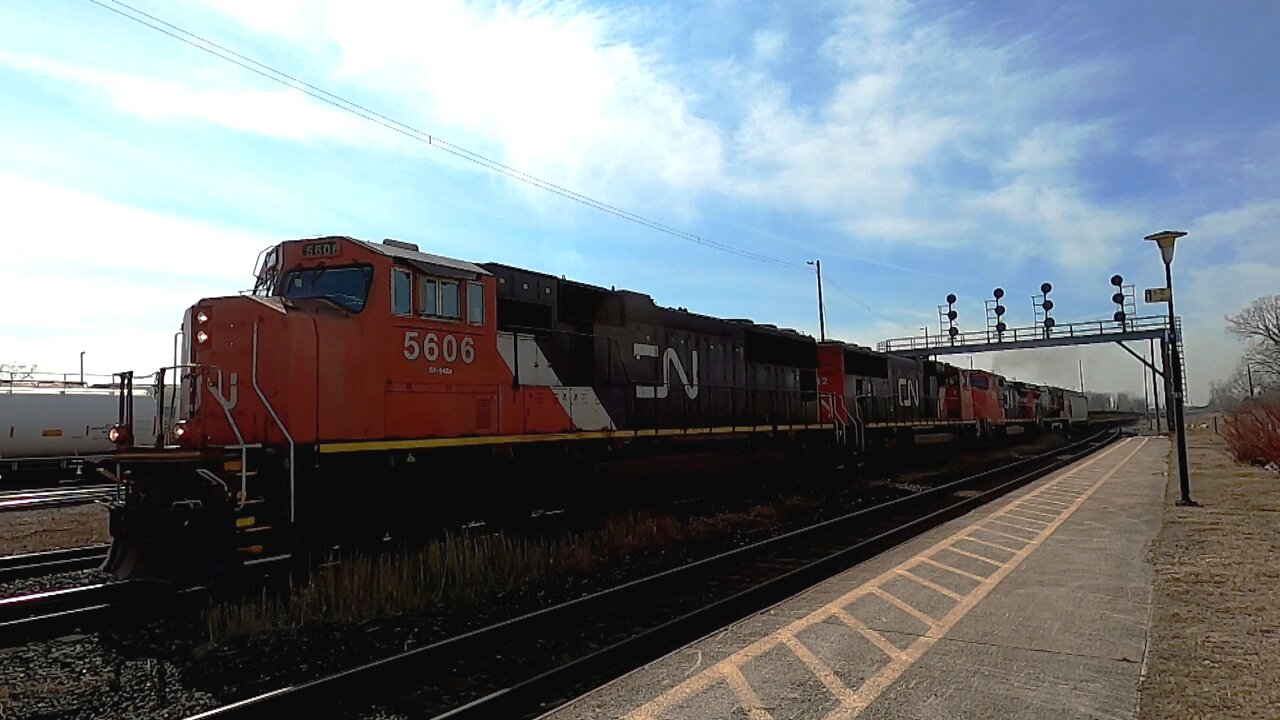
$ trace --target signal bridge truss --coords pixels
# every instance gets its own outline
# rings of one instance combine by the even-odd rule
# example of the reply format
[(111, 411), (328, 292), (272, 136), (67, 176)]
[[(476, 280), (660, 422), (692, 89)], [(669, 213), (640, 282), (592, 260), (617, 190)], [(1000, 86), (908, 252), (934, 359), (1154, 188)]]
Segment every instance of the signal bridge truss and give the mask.
[(944, 334), (891, 339), (879, 342), (876, 347), (880, 352), (905, 357), (924, 357), (941, 355), (978, 353), (1020, 349), (1057, 347), (1061, 346), (1133, 341), (1147, 339), (1166, 341), (1168, 333), (1168, 320), (1166, 316), (1130, 317), (1122, 323), (1111, 319), (1054, 325), (1051, 329), (1040, 326), (1009, 328), (1001, 333), (993, 329), (957, 333), (954, 337)]

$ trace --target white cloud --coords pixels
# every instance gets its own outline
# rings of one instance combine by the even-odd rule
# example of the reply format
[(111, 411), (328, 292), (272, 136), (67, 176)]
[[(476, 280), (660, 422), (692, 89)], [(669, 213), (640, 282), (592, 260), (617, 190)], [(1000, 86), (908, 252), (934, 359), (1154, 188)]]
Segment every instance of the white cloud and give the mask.
[(6, 198), (6, 228), (0, 282), (0, 362), (35, 362), (50, 370), (69, 369), (77, 351), (88, 350), (92, 369), (107, 372), (133, 368), (149, 372), (166, 360), (184, 309), (202, 297), (231, 294), (252, 285), (253, 261), (261, 249), (278, 241), (256, 233), (144, 211), (75, 191), (0, 173), (0, 195)]
[(337, 3), (326, 6), (328, 32), (342, 50), (338, 76), (404, 101), (412, 113), (446, 139), (484, 151), (496, 144), (505, 163), (597, 194), (614, 195), (613, 188), (659, 188), (675, 193), (712, 186), (721, 171), (721, 141), (719, 128), (690, 110), (693, 92), (671, 78), (673, 72), (652, 51), (623, 39), (624, 19), (569, 4), (524, 3), (516, 5), (474, 6), (455, 1), (419, 5), (383, 0), (355, 4)]
[(361, 145), (385, 144), (394, 137), (384, 133), (374, 133), (369, 123), (313, 100), (297, 89), (289, 88), (264, 90), (240, 85), (230, 89), (222, 87), (197, 89), (180, 82), (151, 80), (30, 56), (23, 56), (0, 51), (0, 64), (42, 76), (88, 86), (106, 93), (115, 109), (150, 121), (162, 122), (192, 120), (220, 125), (241, 131), (298, 141), (329, 140)]
[(752, 38), (753, 54), (757, 60), (766, 63), (773, 62), (779, 58), (787, 47), (788, 37), (786, 33), (778, 30), (763, 29), (756, 32)]
[[(719, 194), (789, 212), (799, 209), (864, 244), (888, 242), (930, 246), (968, 245), (980, 226), (997, 226), (983, 244), (992, 254), (1025, 251), (1022, 237), (1049, 222), (1080, 229), (1076, 243), (1058, 245), (1054, 259), (1068, 267), (1109, 252), (1107, 242), (1134, 223), (1128, 212), (1091, 199), (1078, 180), (1089, 153), (1109, 146), (1111, 130), (1104, 121), (1070, 119), (1069, 99), (1096, 92), (1105, 64), (1087, 62), (1044, 68), (1034, 54), (1034, 37), (998, 42), (961, 32), (958, 15), (930, 16), (925, 9), (889, 0), (871, 0), (850, 5), (820, 40), (809, 78), (775, 75), (768, 63), (793, 49), (794, 40), (780, 30), (761, 29), (742, 39), (750, 61), (704, 59), (687, 67), (668, 61), (659, 46), (634, 40), (643, 29), (640, 13), (547, 2), (489, 3), (303, 0), (274, 3), (210, 0), (207, 5), (235, 21), (283, 39), (297, 51), (333, 64), (327, 70), (287, 68), (324, 85), (359, 87), (359, 100), (449, 140), (541, 177), (604, 199), (684, 223), (698, 206), (697, 196)], [(311, 100), (294, 90), (245, 90), (263, 81), (246, 75), (241, 85), (202, 88), (44, 64), (36, 71), (105, 88), (118, 109), (157, 121), (195, 119), (281, 138), (352, 143), (403, 142), (388, 132)], [(551, 213), (563, 202), (534, 189), (515, 186)], [(715, 108), (715, 121), (699, 109), (708, 92), (728, 103)], [(792, 95), (802, 84), (811, 103), (797, 103)]]
[[(516, 167), (607, 199), (661, 206), (667, 215), (679, 214), (691, 193), (719, 193), (791, 211), (798, 208), (865, 242), (953, 245), (968, 242), (977, 225), (992, 215), (1012, 231), (1000, 251), (1017, 248), (1019, 231), (1046, 222), (1068, 222), (1083, 229), (1083, 239), (1054, 258), (1069, 265), (1106, 249), (1104, 239), (1129, 228), (1127, 216), (1089, 199), (1076, 180), (1086, 153), (1108, 145), (1110, 129), (1102, 122), (1064, 120), (1063, 99), (1095, 91), (1100, 62), (1039, 69), (1027, 37), (1000, 44), (962, 37), (954, 16), (931, 17), (905, 3), (877, 0), (853, 4), (838, 18), (818, 48), (831, 71), (828, 92), (809, 106), (793, 100), (793, 78), (774, 75), (766, 66), (792, 47), (791, 37), (776, 29), (760, 29), (745, 39), (751, 62), (723, 59), (698, 75), (666, 61), (657, 48), (632, 41), (636, 28), (630, 14), (577, 5), (533, 2), (471, 4), (448, 0), (427, 7), (382, 0), (370, 4), (324, 0), (282, 9), (241, 2), (215, 4), (228, 15), (255, 28), (287, 34), (295, 24), (318, 22), (341, 53), (335, 76), (376, 93), (414, 122)], [(704, 89), (730, 100), (713, 121), (696, 111)], [(965, 164), (991, 171), (965, 174)]]

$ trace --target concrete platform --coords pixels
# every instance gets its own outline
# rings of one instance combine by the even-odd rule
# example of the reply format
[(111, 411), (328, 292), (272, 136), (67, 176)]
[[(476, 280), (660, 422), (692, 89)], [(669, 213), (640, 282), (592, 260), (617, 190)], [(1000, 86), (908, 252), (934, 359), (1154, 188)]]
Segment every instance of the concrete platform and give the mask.
[(1168, 441), (1163, 438), (1129, 438), (979, 510), (957, 519), (776, 606), (674, 652), (543, 717), (557, 720), (596, 718), (659, 720), (826, 718), (1134, 718), (1151, 606), (1153, 573), (1147, 559), (1148, 546), (1161, 527)]

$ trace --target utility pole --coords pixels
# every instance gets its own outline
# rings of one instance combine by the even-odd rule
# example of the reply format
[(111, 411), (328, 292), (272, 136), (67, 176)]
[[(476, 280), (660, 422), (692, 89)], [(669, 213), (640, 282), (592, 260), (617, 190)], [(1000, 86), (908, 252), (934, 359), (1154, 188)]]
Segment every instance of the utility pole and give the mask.
[(1246, 363), (1246, 367), (1248, 380), (1249, 395), (1250, 399), (1254, 397), (1254, 388), (1251, 369), (1251, 364)]
[(80, 367), (80, 385), (84, 386), (85, 382), (84, 369), (84, 361), (85, 351), (80, 351), (79, 355)]
[(1079, 373), (1081, 393), (1085, 393), (1085, 387), (1083, 371), (1082, 359), (1078, 358)]
[(1160, 420), (1161, 413), (1159, 395), (1159, 387), (1156, 373), (1154, 363), (1156, 359), (1154, 344), (1154, 339), (1149, 339), (1149, 348), (1150, 358), (1152, 365), (1152, 391), (1154, 410), (1155, 432), (1159, 435), (1161, 431)]
[(816, 272), (819, 316), (820, 326), (820, 341), (825, 341), (825, 311), (823, 299), (823, 291), (820, 260), (807, 261), (809, 265), (815, 266)]
[(1147, 365), (1142, 365), (1142, 411), (1147, 414), (1147, 430), (1151, 429), (1151, 392), (1147, 388)]

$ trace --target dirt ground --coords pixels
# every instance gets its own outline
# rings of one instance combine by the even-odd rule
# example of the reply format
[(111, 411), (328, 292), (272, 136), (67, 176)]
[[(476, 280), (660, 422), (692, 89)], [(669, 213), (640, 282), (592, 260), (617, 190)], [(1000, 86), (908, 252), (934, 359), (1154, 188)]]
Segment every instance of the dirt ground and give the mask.
[(1151, 550), (1156, 576), (1145, 676), (1140, 689), (1139, 718), (1280, 718), (1280, 476), (1261, 468), (1237, 466), (1226, 454), (1220, 437), (1213, 433), (1212, 417), (1189, 417), (1188, 448), (1192, 498), (1204, 506), (1197, 508), (1176, 507), (1173, 503), (1179, 496), (1176, 459), (1172, 457), (1164, 525)]
[(102, 506), (95, 504), (80, 505), (0, 513), (0, 556), (79, 546), (110, 541), (107, 510)]

